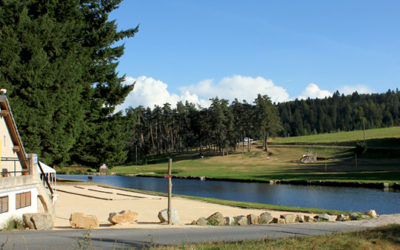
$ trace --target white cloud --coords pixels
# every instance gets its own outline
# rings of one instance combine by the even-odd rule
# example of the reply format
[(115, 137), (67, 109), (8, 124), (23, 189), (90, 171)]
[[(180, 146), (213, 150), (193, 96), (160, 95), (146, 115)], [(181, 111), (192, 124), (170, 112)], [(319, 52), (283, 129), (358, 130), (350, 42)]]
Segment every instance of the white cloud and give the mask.
[(159, 80), (149, 77), (141, 76), (137, 78), (130, 77), (126, 77), (125, 83), (130, 84), (136, 82), (133, 92), (132, 90), (126, 98), (125, 102), (117, 107), (117, 111), (124, 110), (130, 106), (132, 107), (136, 107), (140, 105), (147, 107), (153, 108), (155, 105), (162, 106), (166, 103), (170, 103), (174, 107), (177, 102), (181, 101), (185, 102), (186, 100), (192, 103), (197, 104), (204, 106), (208, 106), (208, 100), (200, 100), (196, 94), (192, 94), (186, 91), (182, 92), (182, 94), (178, 95), (174, 93), (170, 93), (167, 89), (167, 84)]
[(209, 98), (218, 97), (232, 101), (236, 98), (241, 101), (245, 100), (250, 103), (252, 103), (258, 94), (269, 96), (273, 102), (281, 102), (289, 100), (289, 95), (284, 88), (275, 85), (272, 80), (266, 79), (262, 77), (256, 77), (256, 78), (245, 76), (236, 75), (232, 77), (226, 77), (215, 83), (214, 80), (210, 79), (202, 81), (197, 84), (186, 87), (182, 87), (181, 90), (188, 91), (204, 98)]
[(136, 81), (135, 88), (127, 97), (124, 103), (117, 107), (117, 111), (124, 110), (130, 106), (135, 107), (140, 105), (153, 108), (156, 105), (161, 106), (168, 102), (174, 107), (178, 101), (187, 101), (191, 103), (197, 104), (203, 107), (208, 107), (210, 104), (209, 98), (218, 97), (232, 101), (236, 98), (241, 101), (245, 100), (251, 104), (258, 94), (268, 95), (273, 102), (281, 102), (290, 100), (289, 95), (284, 88), (277, 86), (270, 80), (260, 77), (249, 77), (236, 75), (232, 77), (226, 77), (216, 83), (211, 79), (204, 80), (194, 85), (180, 88), (181, 94), (170, 93), (167, 89), (167, 84), (159, 80), (145, 76), (141, 76), (137, 78), (130, 77), (126, 77), (126, 83), (131, 84)]
[[(283, 87), (275, 85), (273, 81), (262, 77), (252, 77), (236, 75), (232, 77), (226, 77), (217, 82), (212, 79), (206, 79), (194, 85), (181, 87), (179, 94), (168, 92), (168, 85), (160, 80), (145, 76), (141, 76), (137, 78), (130, 77), (126, 77), (126, 83), (131, 84), (136, 81), (135, 88), (127, 97), (124, 103), (117, 107), (117, 111), (124, 110), (130, 106), (134, 107), (141, 106), (153, 108), (155, 105), (162, 106), (166, 103), (170, 103), (174, 108), (177, 102), (181, 101), (183, 102), (187, 101), (204, 107), (209, 107), (210, 103), (209, 98), (217, 97), (233, 101), (235, 97), (240, 101), (245, 100), (251, 104), (258, 94), (269, 96), (273, 102), (281, 102), (293, 100)], [(301, 93), (297, 99), (318, 98), (322, 99), (333, 95), (330, 91), (321, 89), (316, 83), (310, 83)], [(339, 89), (340, 93), (350, 94), (356, 91), (359, 93), (372, 93), (373, 91), (364, 85), (356, 85), (352, 86), (345, 86)]]
[(322, 99), (326, 97), (332, 96), (332, 94), (330, 91), (326, 90), (321, 90), (318, 85), (314, 83), (310, 83), (306, 88), (301, 94), (298, 98), (298, 99), (317, 98)]
[(356, 91), (360, 94), (364, 94), (373, 93), (374, 91), (367, 86), (366, 85), (362, 85), (358, 84), (360, 85), (349, 86), (349, 85), (341, 87), (339, 90), (339, 92), (344, 94), (347, 95), (351, 94)]

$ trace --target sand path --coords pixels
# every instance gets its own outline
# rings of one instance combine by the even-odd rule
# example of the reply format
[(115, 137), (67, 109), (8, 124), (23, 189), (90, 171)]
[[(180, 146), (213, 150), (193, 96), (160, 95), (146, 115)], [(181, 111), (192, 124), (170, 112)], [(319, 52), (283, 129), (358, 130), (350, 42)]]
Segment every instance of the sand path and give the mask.
[[(71, 185), (59, 184), (57, 187), (57, 192), (55, 229), (66, 229), (70, 228), (69, 218), (72, 212), (80, 212), (87, 214), (96, 215), (100, 223), (100, 228), (155, 228), (160, 227), (164, 228), (167, 226), (159, 224), (158, 212), (163, 209), (167, 208), (168, 200), (166, 197), (156, 196), (95, 185), (89, 185), (79, 184)], [(178, 212), (182, 225), (172, 227), (191, 227), (190, 223), (200, 217), (207, 217), (215, 212), (220, 212), (225, 216), (235, 216), (253, 214), (258, 215), (266, 211), (277, 217), (281, 214), (288, 214), (289, 212), (272, 211), (256, 209), (246, 209), (215, 204), (199, 201), (175, 197), (172, 197), (172, 205)], [(117, 225), (113, 226), (107, 221), (109, 213), (122, 211), (120, 210), (130, 210), (139, 213), (137, 224), (123, 225)], [(298, 215), (304, 213), (294, 213)]]

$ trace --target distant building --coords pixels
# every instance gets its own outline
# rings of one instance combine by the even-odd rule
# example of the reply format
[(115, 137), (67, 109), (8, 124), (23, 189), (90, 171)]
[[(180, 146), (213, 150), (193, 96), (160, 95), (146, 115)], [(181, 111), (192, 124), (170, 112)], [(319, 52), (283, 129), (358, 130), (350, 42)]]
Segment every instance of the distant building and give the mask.
[(102, 173), (107, 173), (109, 169), (106, 164), (104, 164), (99, 168), (99, 172)]

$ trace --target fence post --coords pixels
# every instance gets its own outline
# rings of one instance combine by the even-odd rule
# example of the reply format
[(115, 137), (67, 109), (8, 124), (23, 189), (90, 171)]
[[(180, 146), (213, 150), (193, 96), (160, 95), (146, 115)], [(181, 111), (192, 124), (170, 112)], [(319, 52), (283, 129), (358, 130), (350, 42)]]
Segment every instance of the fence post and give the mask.
[(170, 225), (172, 224), (171, 215), (171, 207), (172, 189), (172, 175), (171, 177), (172, 172), (171, 167), (172, 169), (172, 158), (169, 158), (168, 167), (168, 224)]

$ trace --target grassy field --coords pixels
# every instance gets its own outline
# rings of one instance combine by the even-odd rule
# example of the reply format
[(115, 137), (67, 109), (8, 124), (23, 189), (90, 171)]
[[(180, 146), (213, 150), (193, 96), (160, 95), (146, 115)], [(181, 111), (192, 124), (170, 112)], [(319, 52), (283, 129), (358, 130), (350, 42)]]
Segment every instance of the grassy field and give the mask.
[[(360, 131), (333, 133), (308, 136), (272, 139), (269, 152), (264, 152), (259, 145), (253, 145), (251, 152), (242, 153), (240, 149), (225, 156), (215, 155), (215, 153), (205, 153), (205, 158), (200, 158), (198, 152), (191, 152), (172, 156), (173, 160), (173, 175), (179, 177), (199, 177), (204, 176), (208, 178), (254, 181), (284, 180), (289, 181), (295, 180), (300, 181), (308, 180), (312, 181), (365, 182), (387, 182), (392, 183), (400, 181), (400, 127), (365, 130), (366, 153), (356, 156), (356, 142), (364, 139), (364, 132)], [(109, 173), (125, 175), (164, 176), (167, 172), (167, 156), (147, 160), (154, 164), (140, 165), (130, 165), (114, 167)], [(67, 167), (57, 169), (58, 173), (73, 174), (86, 173), (87, 169)], [(299, 161), (302, 156), (310, 151), (319, 158), (316, 162), (304, 164)]]
[(227, 243), (229, 242), (213, 243), (189, 244), (182, 244), (181, 246), (161, 247), (150, 247), (147, 249), (191, 249), (206, 250), (210, 249), (217, 250), (252, 249), (352, 249), (356, 250), (361, 249), (385, 249), (389, 250), (394, 249), (400, 249), (400, 225), (395, 225), (375, 228), (369, 230), (321, 236), (305, 237), (298, 237), (282, 239), (267, 239), (259, 241), (246, 241)]
[(365, 131), (359, 130), (347, 132), (327, 133), (315, 135), (303, 136), (294, 137), (278, 138), (272, 142), (274, 143), (305, 143), (309, 144), (316, 143), (327, 143), (334, 144), (347, 143), (356, 141), (371, 140), (391, 138), (398, 138), (400, 141), (400, 127), (392, 127), (388, 128), (370, 129)]
[[(209, 178), (262, 181), (275, 180), (309, 180), (344, 181), (377, 182), (383, 181), (388, 182), (395, 182), (400, 180), (400, 157), (396, 158), (381, 158), (355, 157), (353, 149), (348, 147), (310, 146), (272, 146), (268, 153), (256, 148), (249, 153), (242, 154), (239, 152), (226, 156), (213, 156), (200, 159), (197, 154), (187, 155), (185, 160), (174, 160), (173, 165), (173, 175), (183, 177), (196, 177), (205, 176)], [(121, 175), (135, 175), (162, 176), (167, 173), (167, 161), (155, 164), (147, 165), (138, 165), (114, 167), (111, 172)], [(320, 158), (317, 162), (305, 164), (299, 162), (300, 158), (310, 150)]]

